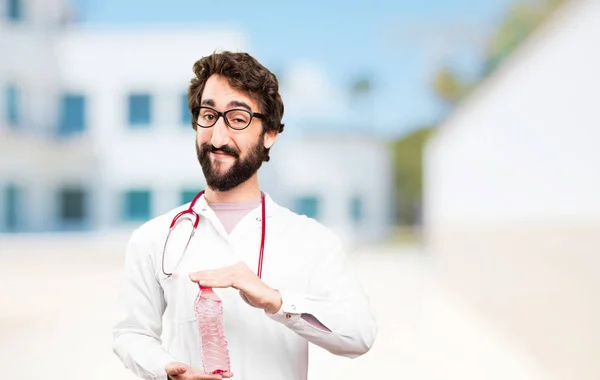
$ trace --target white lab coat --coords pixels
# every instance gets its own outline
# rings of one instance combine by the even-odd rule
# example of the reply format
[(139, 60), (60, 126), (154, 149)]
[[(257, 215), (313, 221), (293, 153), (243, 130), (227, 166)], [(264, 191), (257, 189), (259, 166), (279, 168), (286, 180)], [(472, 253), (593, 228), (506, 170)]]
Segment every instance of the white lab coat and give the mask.
[[(262, 278), (267, 285), (281, 292), (283, 304), (279, 312), (272, 314), (249, 306), (235, 289), (214, 289), (223, 301), (225, 330), (229, 345), (232, 371), (236, 380), (303, 380), (307, 378), (309, 341), (337, 355), (356, 358), (371, 349), (377, 333), (377, 323), (360, 283), (347, 263), (340, 241), (332, 232), (314, 220), (296, 214), (278, 205), (266, 195), (266, 234)], [(198, 285), (189, 279), (188, 273), (222, 267), (242, 261), (256, 272), (261, 238), (261, 206), (246, 215), (228, 236), (216, 215), (201, 196), (194, 208), (200, 216), (200, 222), (185, 254), (180, 255), (190, 230), (189, 225), (179, 224), (172, 233), (165, 261), (167, 274), (179, 262), (172, 278), (166, 278), (161, 269), (162, 250), (170, 223), (178, 212), (187, 209), (185, 205), (146, 223), (133, 232), (127, 248), (123, 283), (119, 298), (117, 322), (114, 327), (114, 351), (128, 369), (143, 379), (167, 379), (164, 368), (169, 361), (180, 361), (202, 370), (201, 354), (193, 303), (198, 293)], [(302, 313), (311, 314), (332, 332), (323, 330), (301, 318)]]

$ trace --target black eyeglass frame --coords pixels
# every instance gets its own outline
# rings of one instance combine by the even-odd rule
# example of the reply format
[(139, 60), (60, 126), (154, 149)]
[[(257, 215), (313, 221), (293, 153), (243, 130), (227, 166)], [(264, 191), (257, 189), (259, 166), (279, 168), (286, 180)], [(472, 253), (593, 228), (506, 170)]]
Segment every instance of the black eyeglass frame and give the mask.
[[(264, 119), (266, 117), (261, 113), (255, 112), (242, 108), (235, 108), (222, 112), (218, 111), (212, 107), (204, 106), (200, 106), (194, 114), (195, 118), (194, 122), (197, 126), (205, 129), (212, 128), (218, 121), (221, 116), (225, 122), (228, 127), (234, 130), (243, 130), (247, 128), (251, 124), (254, 117), (256, 117), (260, 119)], [(242, 128), (236, 128), (232, 126), (226, 116), (230, 112), (234, 111), (241, 111), (246, 113), (250, 115), (250, 118), (246, 126)], [(197, 119), (202, 109), (206, 109), (210, 110), (218, 116), (214, 119), (214, 123), (208, 126), (203, 126), (198, 123)]]

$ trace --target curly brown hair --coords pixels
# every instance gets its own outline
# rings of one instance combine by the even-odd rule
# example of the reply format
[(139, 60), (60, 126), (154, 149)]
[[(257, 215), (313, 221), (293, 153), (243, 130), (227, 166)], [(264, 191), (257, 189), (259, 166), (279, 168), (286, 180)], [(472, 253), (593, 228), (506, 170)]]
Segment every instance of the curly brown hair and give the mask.
[[(188, 92), (188, 107), (192, 114), (192, 128), (196, 130), (196, 121), (198, 117), (200, 104), (205, 85), (209, 77), (216, 74), (226, 77), (231, 87), (241, 91), (256, 100), (259, 104), (260, 112), (265, 116), (262, 120), (263, 126), (263, 134), (268, 131), (283, 132), (284, 128), (282, 121), (284, 110), (283, 102), (279, 93), (279, 85), (276, 76), (261, 64), (253, 57), (247, 53), (225, 51), (220, 53), (215, 52), (196, 61), (193, 66), (195, 77), (191, 80)], [(265, 149), (264, 161), (269, 161), (269, 149)]]

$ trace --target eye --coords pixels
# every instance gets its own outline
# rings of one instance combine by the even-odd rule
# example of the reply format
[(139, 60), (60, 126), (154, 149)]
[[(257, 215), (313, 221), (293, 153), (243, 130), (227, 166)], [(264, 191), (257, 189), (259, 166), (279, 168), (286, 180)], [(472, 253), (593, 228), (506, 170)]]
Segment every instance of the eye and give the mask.
[(236, 110), (232, 110), (231, 112), (230, 110), (227, 116), (230, 123), (234, 124), (238, 126), (246, 125), (249, 121), (250, 115), (244, 111)]

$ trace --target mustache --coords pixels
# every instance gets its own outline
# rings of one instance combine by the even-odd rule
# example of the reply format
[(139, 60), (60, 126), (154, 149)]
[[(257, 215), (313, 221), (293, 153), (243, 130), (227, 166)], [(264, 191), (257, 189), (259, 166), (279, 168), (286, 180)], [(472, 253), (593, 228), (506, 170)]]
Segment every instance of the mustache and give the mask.
[(202, 145), (202, 149), (203, 153), (221, 153), (225, 154), (230, 155), (236, 158), (239, 157), (239, 151), (236, 149), (232, 147), (225, 145), (221, 147), (218, 148), (213, 145), (209, 143), (206, 143)]

